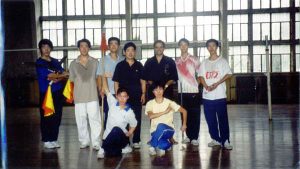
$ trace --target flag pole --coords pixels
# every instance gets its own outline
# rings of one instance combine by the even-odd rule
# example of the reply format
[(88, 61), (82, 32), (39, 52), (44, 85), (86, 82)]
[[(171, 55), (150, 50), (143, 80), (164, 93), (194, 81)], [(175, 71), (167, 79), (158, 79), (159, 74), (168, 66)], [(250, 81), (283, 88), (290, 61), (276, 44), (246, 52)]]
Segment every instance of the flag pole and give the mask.
[(271, 80), (270, 73), (271, 71), (269, 57), (269, 50), (268, 37), (266, 34), (265, 38), (265, 42), (266, 50), (265, 48), (266, 54), (266, 63), (267, 73), (266, 71), (267, 79), (267, 88), (268, 104), (269, 119), (271, 122), (272, 118), (272, 109), (271, 92)]

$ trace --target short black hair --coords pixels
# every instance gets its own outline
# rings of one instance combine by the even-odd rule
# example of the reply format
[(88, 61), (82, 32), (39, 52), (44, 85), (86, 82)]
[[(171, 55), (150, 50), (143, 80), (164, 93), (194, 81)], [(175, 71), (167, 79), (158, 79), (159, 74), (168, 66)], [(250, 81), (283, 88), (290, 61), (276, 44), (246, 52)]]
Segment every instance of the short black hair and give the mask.
[(133, 47), (135, 51), (136, 49), (136, 45), (132, 42), (128, 42), (124, 45), (123, 50), (124, 51), (126, 51), (129, 47)]
[(110, 37), (108, 40), (108, 45), (109, 45), (111, 41), (115, 41), (119, 44), (117, 45), (120, 45), (120, 39), (116, 37)]
[(91, 48), (91, 44), (89, 40), (84, 38), (84, 39), (79, 40), (77, 43), (77, 47), (79, 48), (80, 47), (80, 43), (84, 42), (87, 43), (88, 47)]
[(48, 45), (51, 49), (52, 51), (53, 49), (53, 42), (52, 44), (51, 40), (47, 39), (44, 39), (40, 40), (38, 44), (39, 49), (40, 51), (43, 45)]
[(156, 40), (153, 45), (153, 47), (155, 47), (157, 43), (161, 43), (163, 46), (164, 49), (165, 47), (165, 42), (161, 40)]
[(178, 45), (179, 47), (180, 45), (180, 43), (183, 42), (187, 43), (189, 47), (189, 40), (185, 39), (187, 38), (183, 38), (179, 40)]
[(117, 91), (117, 95), (122, 94), (120, 93), (125, 92), (128, 96), (128, 90), (127, 89), (123, 87), (119, 87)]
[(165, 85), (165, 83), (159, 82), (154, 82), (152, 85), (152, 91), (153, 91), (158, 88), (160, 88), (164, 89)]
[(206, 47), (208, 47), (208, 44), (211, 43), (215, 43), (218, 48), (219, 46), (219, 41), (215, 39), (210, 39), (206, 41)]

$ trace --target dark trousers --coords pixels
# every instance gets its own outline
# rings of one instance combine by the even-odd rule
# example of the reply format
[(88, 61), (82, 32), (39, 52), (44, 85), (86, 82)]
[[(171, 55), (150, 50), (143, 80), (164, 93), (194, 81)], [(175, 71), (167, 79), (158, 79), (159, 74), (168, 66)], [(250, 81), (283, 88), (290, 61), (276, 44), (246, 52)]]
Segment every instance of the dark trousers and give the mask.
[(129, 104), (131, 105), (131, 109), (132, 109), (135, 115), (135, 117), (137, 121), (137, 125), (135, 130), (134, 133), (132, 141), (134, 143), (138, 143), (142, 140), (140, 139), (141, 127), (141, 117), (142, 105), (141, 103), (139, 104)]
[(129, 142), (129, 140), (128, 138), (122, 130), (122, 129), (118, 127), (114, 127), (108, 135), (104, 141), (103, 139), (102, 148), (104, 149), (106, 157), (107, 156), (121, 156), (122, 152), (122, 149), (126, 147), (126, 146)]
[(178, 99), (183, 108), (185, 108), (187, 111), (187, 126), (186, 133), (187, 137), (191, 140), (197, 140), (199, 136), (200, 126), (201, 110), (200, 106), (201, 102), (201, 98), (199, 93), (182, 93), (182, 101), (181, 98), (181, 93), (178, 94)]
[(209, 100), (203, 99), (203, 104), (205, 117), (208, 125), (209, 133), (212, 139), (213, 139), (223, 144), (227, 139), (230, 143), (229, 138), (229, 128), (228, 119), (227, 106), (226, 99)]
[(42, 138), (43, 143), (44, 142), (53, 141), (57, 141), (59, 132), (59, 128), (61, 121), (62, 113), (63, 99), (62, 90), (57, 90), (59, 91), (52, 92), (52, 94), (54, 105), (55, 112), (53, 115), (46, 117), (44, 117), (44, 111), (42, 108), (43, 101), (45, 96), (45, 93), (40, 93), (40, 106), (39, 104), (40, 112), (40, 126)]

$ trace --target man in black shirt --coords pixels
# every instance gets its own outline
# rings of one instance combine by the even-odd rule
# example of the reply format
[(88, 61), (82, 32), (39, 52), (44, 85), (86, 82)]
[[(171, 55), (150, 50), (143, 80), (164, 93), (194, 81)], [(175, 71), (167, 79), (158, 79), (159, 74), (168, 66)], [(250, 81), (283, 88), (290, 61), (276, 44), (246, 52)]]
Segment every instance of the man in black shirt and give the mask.
[(136, 118), (138, 122), (138, 124), (135, 131), (134, 130), (133, 143), (133, 147), (136, 148), (140, 148), (140, 140), (141, 116), (142, 106), (145, 102), (146, 83), (144, 79), (143, 70), (143, 66), (139, 61), (135, 60), (136, 49), (136, 45), (132, 42), (129, 42), (124, 45), (123, 51), (125, 55), (126, 58), (124, 60), (117, 64), (114, 74), (112, 79), (114, 82), (115, 91), (117, 91), (119, 87), (121, 87), (127, 89), (129, 95), (128, 104), (129, 102), (131, 108), (134, 112)]

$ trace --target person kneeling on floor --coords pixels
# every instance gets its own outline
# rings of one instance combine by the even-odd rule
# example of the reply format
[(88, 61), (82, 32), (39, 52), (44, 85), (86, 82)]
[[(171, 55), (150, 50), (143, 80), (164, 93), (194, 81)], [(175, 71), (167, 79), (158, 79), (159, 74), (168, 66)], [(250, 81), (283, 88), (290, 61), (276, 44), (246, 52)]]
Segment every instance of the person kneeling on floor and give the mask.
[(175, 102), (163, 97), (164, 91), (164, 85), (158, 83), (154, 84), (153, 91), (155, 98), (151, 100), (146, 104), (145, 113), (151, 120), (151, 124), (150, 131), (151, 135), (150, 146), (149, 151), (150, 155), (154, 155), (159, 154), (157, 155), (162, 156), (165, 154), (165, 150), (171, 149), (172, 143), (170, 140), (173, 136), (175, 131), (173, 121), (173, 112), (181, 112), (183, 117), (182, 127), (181, 129), (183, 133), (186, 129), (187, 115), (187, 111)]
[[(106, 128), (103, 135), (103, 139), (102, 146), (98, 152), (97, 157), (100, 158), (104, 158), (104, 154), (106, 157), (119, 156), (125, 153), (129, 153), (132, 152), (132, 148), (129, 145), (129, 137), (131, 137), (137, 125), (137, 121), (135, 117), (134, 113), (127, 102), (128, 98), (129, 98), (127, 90), (124, 88), (119, 88), (117, 91), (116, 98), (104, 87), (107, 98), (109, 109)], [(129, 130), (125, 129), (129, 123)]]

